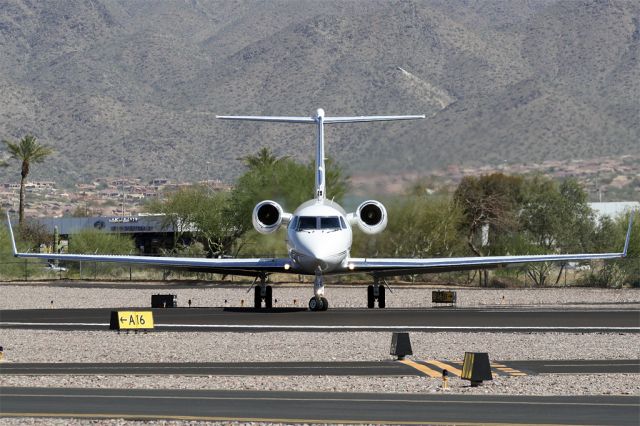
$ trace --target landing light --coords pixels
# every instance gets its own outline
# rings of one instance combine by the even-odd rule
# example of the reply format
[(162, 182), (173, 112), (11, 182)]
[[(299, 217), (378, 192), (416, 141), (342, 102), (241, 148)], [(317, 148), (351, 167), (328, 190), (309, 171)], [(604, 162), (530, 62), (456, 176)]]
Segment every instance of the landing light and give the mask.
[(355, 267), (354, 264), (350, 263), (348, 265), (348, 269), (350, 270), (354, 270)]
[(290, 264), (286, 263), (285, 265), (284, 263), (284, 268), (285, 270), (289, 270), (290, 268)]

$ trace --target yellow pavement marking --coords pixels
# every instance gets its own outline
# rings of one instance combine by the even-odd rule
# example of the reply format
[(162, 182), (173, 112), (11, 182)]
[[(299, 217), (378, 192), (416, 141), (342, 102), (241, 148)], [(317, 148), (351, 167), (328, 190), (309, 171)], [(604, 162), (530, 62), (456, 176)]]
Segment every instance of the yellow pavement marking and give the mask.
[(516, 369), (509, 367), (505, 366), (503, 367), (499, 367), (496, 369), (511, 376), (524, 376), (528, 375), (528, 374)]
[(403, 359), (405, 360), (400, 360), (400, 362), (417, 370), (429, 376), (429, 377), (433, 377), (436, 378), (441, 376), (441, 373), (427, 367), (427, 366), (420, 364), (408, 359)]
[(429, 360), (428, 363), (436, 366), (440, 368), (445, 369), (459, 377), (462, 375), (462, 371), (459, 369), (455, 367), (441, 362), (436, 360)]

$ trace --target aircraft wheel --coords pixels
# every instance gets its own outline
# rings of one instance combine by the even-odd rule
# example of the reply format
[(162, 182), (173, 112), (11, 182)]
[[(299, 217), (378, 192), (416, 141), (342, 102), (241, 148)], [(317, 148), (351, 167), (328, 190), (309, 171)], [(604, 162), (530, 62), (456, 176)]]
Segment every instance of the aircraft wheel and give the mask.
[(380, 308), (385, 308), (386, 304), (385, 295), (385, 290), (386, 290), (384, 286), (380, 285), (379, 287), (378, 306)]
[(375, 305), (374, 288), (372, 284), (367, 287), (367, 306), (370, 310), (371, 309), (375, 307)]
[(312, 297), (309, 301), (309, 309), (312, 311), (316, 311), (320, 309), (320, 305), (321, 301), (320, 301), (314, 297)]
[(322, 307), (321, 310), (323, 311), (327, 311), (329, 306), (328, 300), (324, 297), (321, 298), (322, 303)]
[(261, 307), (262, 302), (261, 291), (260, 287), (256, 286), (254, 289), (254, 306), (256, 309), (260, 309)]
[(266, 287), (265, 304), (265, 308), (270, 309), (272, 308), (273, 304), (273, 293), (272, 286), (268, 286)]

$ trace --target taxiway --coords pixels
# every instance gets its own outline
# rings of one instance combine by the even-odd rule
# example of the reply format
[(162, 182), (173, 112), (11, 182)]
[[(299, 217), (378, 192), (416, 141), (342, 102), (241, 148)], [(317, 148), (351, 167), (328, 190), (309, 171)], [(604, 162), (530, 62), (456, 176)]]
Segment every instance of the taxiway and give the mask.
[(11, 388), (0, 388), (1, 407), (0, 415), (7, 417), (58, 417), (191, 420), (302, 423), (400, 423), (405, 424), (456, 423), (462, 422), (470, 424), (491, 423), (615, 424), (635, 426), (640, 415), (640, 402), (636, 396), (591, 396), (557, 397), (444, 395), (400, 394), (370, 394), (295, 392), (225, 391), (105, 389)]
[[(405, 363), (388, 359), (387, 361), (345, 361), (323, 362), (237, 362), (191, 363), (0, 363), (0, 375), (130, 375), (233, 376), (402, 376), (416, 375), (425, 377), (425, 369), (415, 368), (422, 366), (436, 373), (439, 378), (444, 368), (455, 375), (456, 371), (462, 369), (462, 361), (436, 360), (415, 360)], [(493, 361), (492, 370), (494, 375), (514, 376), (538, 374), (587, 374), (640, 373), (640, 360), (636, 359), (627, 360), (533, 360)]]
[[(577, 309), (485, 308), (377, 309), (332, 309), (326, 312), (310, 312), (306, 309), (286, 308), (263, 309), (243, 308), (183, 308), (155, 309), (130, 307), (117, 310), (153, 310), (157, 330), (169, 331), (420, 331), (469, 331), (524, 332), (548, 331), (563, 332), (640, 332), (640, 309)], [(21, 309), (21, 310), (0, 310), (0, 327), (66, 330), (103, 330), (109, 326), (110, 309)]]

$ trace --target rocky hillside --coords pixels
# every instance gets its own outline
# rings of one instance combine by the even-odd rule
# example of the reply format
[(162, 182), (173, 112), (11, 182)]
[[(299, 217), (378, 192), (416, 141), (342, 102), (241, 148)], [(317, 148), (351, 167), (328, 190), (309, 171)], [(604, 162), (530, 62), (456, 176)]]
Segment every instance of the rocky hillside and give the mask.
[[(60, 0), (56, 1), (6, 0), (0, 3), (0, 138), (17, 139), (29, 131), (57, 149), (53, 159), (34, 169), (34, 178), (73, 182), (120, 174), (124, 157), (126, 175), (145, 178), (162, 177), (186, 180), (205, 179), (207, 160), (211, 177), (231, 179), (243, 171), (239, 158), (269, 144), (277, 154), (311, 159), (314, 136), (311, 127), (215, 121), (215, 114), (310, 115), (320, 106), (330, 115), (399, 114), (426, 113), (429, 119), (417, 122), (346, 125), (327, 128), (328, 152), (354, 174), (371, 168), (383, 172), (401, 169), (424, 170), (449, 164), (522, 162), (637, 154), (640, 131), (640, 3), (630, 0), (571, 1), (523, 0), (470, 2), (461, 0), (397, 1), (244, 1)], [(17, 179), (17, 169), (0, 170), (0, 179)]]

